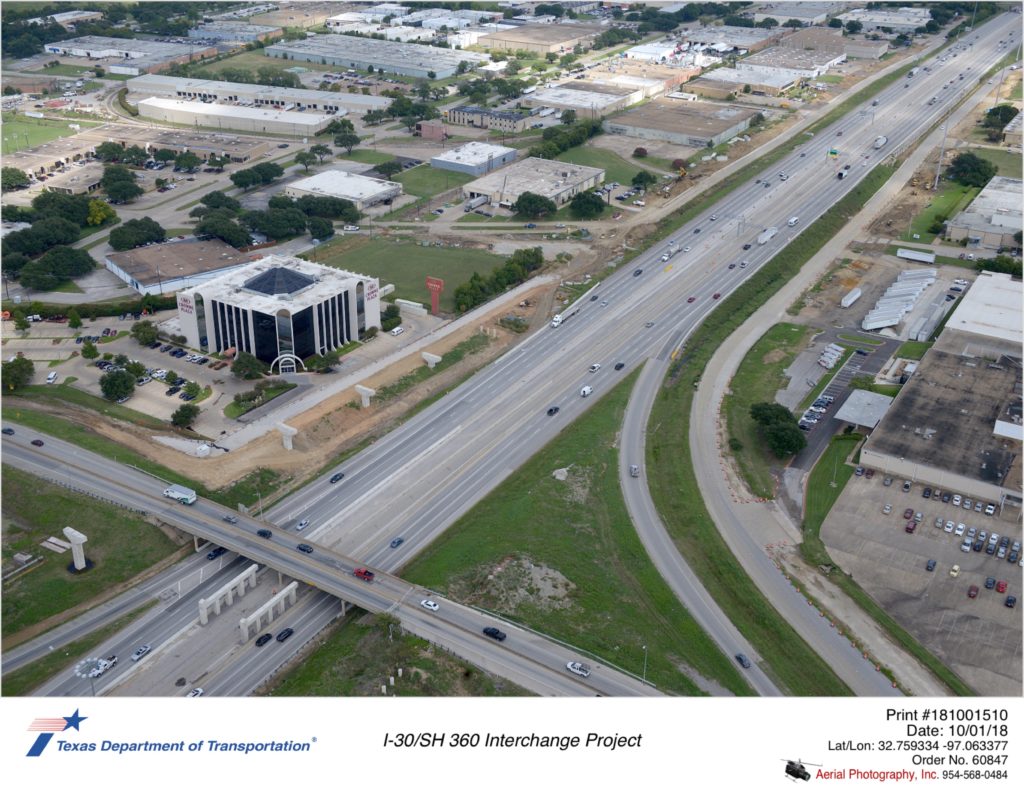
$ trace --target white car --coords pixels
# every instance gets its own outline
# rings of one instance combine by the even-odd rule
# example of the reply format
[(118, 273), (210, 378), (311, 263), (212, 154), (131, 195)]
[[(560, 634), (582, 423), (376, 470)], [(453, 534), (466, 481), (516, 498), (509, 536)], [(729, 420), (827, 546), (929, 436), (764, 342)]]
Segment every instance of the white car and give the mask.
[(959, 537), (964, 535), (966, 528), (965, 523), (958, 523), (955, 529), (955, 535)]
[(589, 385), (585, 385), (587, 386), (582, 387), (580, 391), (580, 396), (585, 398), (592, 394), (593, 388)]
[(684, 246), (682, 250), (684, 253), (689, 252), (692, 250), (691, 246)]
[(188, 697), (194, 698), (202, 696), (205, 691), (201, 688), (195, 688), (189, 693)]
[(598, 371), (601, 367), (601, 363), (593, 363), (589, 368), (589, 372), (593, 373)]
[(950, 520), (945, 522), (944, 531), (951, 534), (954, 530), (954, 523)]
[(567, 669), (574, 674), (584, 677), (589, 677), (591, 671), (588, 665), (577, 661), (571, 661), (566, 664)]
[(952, 500), (953, 506), (957, 507), (961, 507), (962, 497), (958, 494), (954, 494)]
[(887, 515), (892, 513), (892, 505), (887, 503), (883, 507), (882, 512)]
[(152, 646), (145, 644), (136, 649), (131, 655), (131, 659), (133, 662), (137, 661), (150, 652)]
[(308, 519), (303, 519), (297, 524), (296, 528), (299, 532), (309, 526), (310, 520)]
[(355, 232), (360, 230), (360, 227), (356, 225), (347, 225), (342, 229), (347, 232)]
[(429, 599), (421, 600), (421, 606), (433, 612), (437, 612), (439, 609), (439, 605), (435, 602)]

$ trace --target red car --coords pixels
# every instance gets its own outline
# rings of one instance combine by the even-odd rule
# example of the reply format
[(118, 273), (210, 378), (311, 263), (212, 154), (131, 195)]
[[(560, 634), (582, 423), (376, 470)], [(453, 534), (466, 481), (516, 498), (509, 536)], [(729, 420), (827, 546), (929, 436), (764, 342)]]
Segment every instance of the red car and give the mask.
[(997, 592), (1002, 593), (1006, 591), (1007, 587), (1007, 582), (1002, 580), (997, 582), (996, 587)]
[(718, 299), (719, 299), (721, 295), (720, 293), (717, 293), (713, 294), (713, 299), (717, 300)]
[(971, 585), (968, 590), (967, 594), (969, 598), (976, 598), (978, 594), (979, 590), (978, 585)]
[(907, 508), (903, 513), (903, 519), (911, 519), (914, 514), (913, 508)]
[(913, 533), (917, 527), (917, 523), (913, 521), (908, 521), (905, 527), (905, 532), (909, 533)]
[(688, 303), (692, 303), (694, 302), (696, 298), (695, 296), (690, 296), (687, 301)]

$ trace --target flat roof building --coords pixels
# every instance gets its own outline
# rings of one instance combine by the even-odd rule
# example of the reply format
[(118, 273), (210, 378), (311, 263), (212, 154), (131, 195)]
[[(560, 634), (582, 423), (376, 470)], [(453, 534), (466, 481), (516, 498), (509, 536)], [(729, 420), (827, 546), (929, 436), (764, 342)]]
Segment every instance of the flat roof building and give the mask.
[(606, 132), (649, 140), (657, 140), (697, 148), (701, 148), (722, 143), (746, 130), (757, 113), (754, 109), (727, 104), (714, 104), (706, 102), (682, 102), (665, 99), (657, 99), (603, 122), (603, 127)]
[(755, 23), (760, 22), (768, 18), (773, 18), (781, 25), (793, 18), (807, 25), (823, 25), (829, 17), (841, 12), (844, 7), (844, 3), (812, 2), (774, 2), (761, 5), (753, 17)]
[(777, 46), (762, 51), (737, 62), (736, 67), (741, 72), (748, 70), (774, 71), (797, 78), (811, 79), (825, 73), (831, 68), (847, 60), (845, 50), (841, 47), (836, 49), (800, 48)]
[(231, 129), (259, 134), (291, 135), (298, 137), (316, 135), (330, 123), (334, 116), (322, 113), (309, 113), (221, 104), (158, 98), (147, 98), (137, 103), (140, 116), (166, 122), (216, 129)]
[(1022, 190), (1022, 180), (995, 175), (965, 210), (960, 212), (947, 222), (946, 237), (955, 242), (966, 240), (968, 247), (991, 249), (1018, 247), (1013, 235), (1022, 230), (1022, 201), (1024, 197)]
[(42, 17), (25, 20), (25, 23), (29, 25), (34, 24), (44, 25), (48, 22), (54, 22), (68, 30), (75, 30), (77, 24), (83, 22), (100, 20), (103, 16), (102, 12), (94, 11), (86, 11), (77, 10), (73, 11), (61, 12)]
[(377, 204), (390, 201), (402, 194), (402, 187), (400, 183), (359, 175), (341, 170), (327, 170), (287, 185), (285, 189), (285, 194), (295, 199), (307, 195), (335, 197), (351, 201), (360, 211)]
[(91, 162), (65, 173), (56, 173), (50, 176), (44, 185), (44, 190), (74, 195), (89, 194), (99, 190), (104, 171), (104, 167), (101, 163)]
[(895, 33), (910, 33), (927, 24), (932, 19), (928, 7), (917, 8), (901, 7), (899, 8), (857, 9), (841, 14), (838, 18), (845, 24), (851, 21), (861, 22), (864, 31), (874, 31), (883, 27), (891, 29)]
[(508, 207), (515, 203), (523, 192), (531, 192), (548, 198), (559, 205), (566, 203), (576, 194), (592, 189), (604, 181), (605, 171), (602, 169), (530, 157), (511, 164), (499, 171), (493, 172), (463, 186), (463, 196), (468, 199), (481, 196), (487, 196), (491, 204)]
[(132, 288), (143, 295), (162, 295), (192, 287), (250, 263), (253, 255), (240, 252), (219, 239), (207, 240), (190, 239), (146, 246), (123, 252), (111, 252), (105, 258), (106, 268)]
[(541, 55), (556, 53), (570, 52), (578, 45), (585, 45), (606, 29), (596, 25), (570, 24), (555, 24), (549, 25), (527, 24), (521, 26), (496, 32), (480, 38), (477, 42), (479, 46), (494, 50), (522, 50)]
[(265, 48), (264, 52), (267, 56), (363, 70), (371, 66), (377, 71), (415, 77), (443, 79), (455, 75), (460, 62), (465, 61), (475, 64), (488, 62), (487, 54), (407, 43), (386, 41), (334, 34), (327, 34), (304, 40), (277, 43)]
[(494, 129), (510, 133), (523, 131), (528, 125), (531, 117), (521, 113), (485, 108), (469, 105), (463, 105), (445, 110), (443, 115), (450, 124), (468, 126), (485, 129)]
[(481, 176), (514, 161), (517, 155), (516, 149), (488, 143), (473, 141), (444, 152), (433, 157), (430, 162), (431, 166), (440, 169), (469, 174), (475, 176)]
[(279, 4), (275, 10), (250, 17), (248, 21), (252, 24), (278, 26), (283, 28), (288, 27), (308, 28), (323, 25), (327, 19), (337, 13), (339, 5), (335, 2), (295, 2)]
[[(377, 279), (313, 263), (291, 256), (269, 255), (255, 262), (177, 294), (178, 315), (181, 331), (190, 346), (217, 354), (231, 348), (250, 353), (265, 362), (272, 363), (280, 357), (303, 359), (337, 349), (358, 338), (370, 327), (380, 327), (380, 297)], [(295, 366), (284, 363), (280, 370), (294, 370)]]
[(370, 110), (387, 108), (393, 100), (387, 97), (306, 89), (302, 89), (158, 75), (145, 75), (125, 82), (131, 95), (181, 99), (211, 100), (222, 103), (238, 104), (285, 109), (288, 105), (334, 114), (350, 112), (364, 113)]
[(756, 95), (776, 96), (797, 84), (799, 78), (791, 72), (764, 68), (747, 67), (743, 69), (723, 68), (715, 69), (705, 72), (700, 78), (684, 86), (686, 90), (690, 90), (697, 82), (706, 80), (729, 84), (741, 90), (746, 85), (750, 85), (752, 93)]
[(1021, 147), (1022, 143), (1022, 121), (1024, 121), (1024, 112), (1020, 112), (1003, 128), (1003, 142), (1011, 146)]
[(875, 428), (884, 417), (894, 398), (862, 389), (858, 389), (853, 391), (835, 414), (835, 419), (853, 424), (870, 430)]
[(126, 39), (98, 36), (85, 36), (44, 45), (45, 53), (85, 58), (104, 61), (103, 65), (111, 73), (133, 75), (159, 71), (175, 64), (180, 64), (215, 56), (217, 48), (186, 43), (180, 44), (138, 39)]
[(217, 41), (246, 42), (263, 41), (283, 35), (283, 29), (278, 26), (248, 24), (241, 22), (224, 22), (205, 23), (188, 31), (188, 38)]
[(720, 51), (730, 51), (728, 50), (755, 52), (779, 41), (783, 35), (783, 31), (779, 30), (774, 31), (765, 29), (723, 25), (702, 27), (683, 31), (680, 34), (683, 40), (693, 45), (708, 47), (714, 47)]
[(545, 88), (523, 97), (520, 103), (532, 107), (549, 107), (574, 110), (578, 117), (594, 119), (628, 107), (641, 101), (646, 97), (643, 87), (616, 85), (588, 81), (584, 82), (569, 81), (550, 88)]

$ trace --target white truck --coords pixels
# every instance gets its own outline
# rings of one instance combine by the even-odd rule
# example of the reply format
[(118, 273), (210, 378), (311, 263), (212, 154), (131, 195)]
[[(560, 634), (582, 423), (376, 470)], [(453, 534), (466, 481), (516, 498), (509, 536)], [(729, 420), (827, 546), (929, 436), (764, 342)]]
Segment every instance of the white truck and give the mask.
[(464, 205), (464, 212), (469, 212), (481, 206), (488, 204), (490, 200), (488, 196), (483, 195), (477, 196), (466, 201)]
[(180, 503), (190, 505), (195, 503), (197, 498), (196, 492), (189, 488), (177, 484), (173, 484), (163, 491), (163, 496), (179, 501)]
[(763, 245), (770, 241), (778, 232), (777, 228), (773, 226), (765, 229), (757, 238), (757, 245)]

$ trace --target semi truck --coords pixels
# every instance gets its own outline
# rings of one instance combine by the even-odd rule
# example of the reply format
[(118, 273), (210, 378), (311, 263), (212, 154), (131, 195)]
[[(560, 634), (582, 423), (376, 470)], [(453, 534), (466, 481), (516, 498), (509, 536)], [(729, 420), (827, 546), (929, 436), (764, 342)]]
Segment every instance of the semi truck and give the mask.
[(489, 203), (489, 196), (481, 195), (472, 198), (466, 201), (464, 207), (464, 212), (469, 212), (479, 207)]
[(887, 144), (887, 136), (878, 136), (874, 142), (874, 149), (880, 149)]
[(558, 327), (572, 316), (578, 313), (579, 309), (577, 308), (566, 314), (555, 314), (551, 321), (551, 327)]
[(163, 491), (163, 496), (179, 501), (180, 503), (190, 505), (195, 503), (197, 498), (196, 492), (189, 488), (177, 484), (173, 484)]
[(757, 238), (757, 245), (763, 245), (770, 241), (778, 232), (777, 227), (767, 227)]

